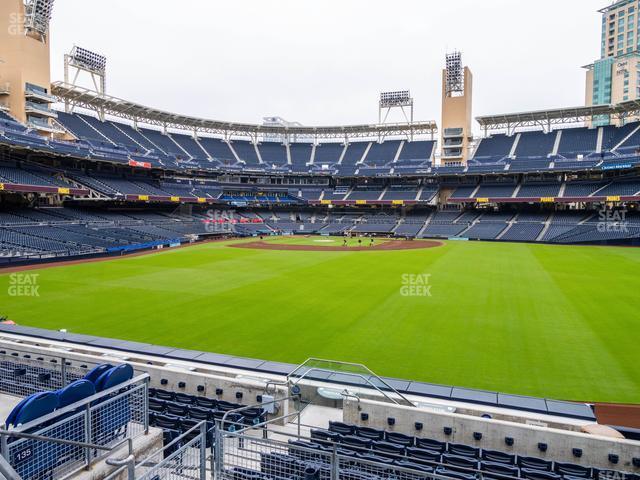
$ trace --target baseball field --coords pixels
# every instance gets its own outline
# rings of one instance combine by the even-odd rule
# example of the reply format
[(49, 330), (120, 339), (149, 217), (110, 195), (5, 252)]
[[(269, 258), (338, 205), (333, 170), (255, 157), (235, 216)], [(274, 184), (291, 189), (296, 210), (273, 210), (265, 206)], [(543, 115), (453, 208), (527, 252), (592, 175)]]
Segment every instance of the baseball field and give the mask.
[(17, 276), (0, 272), (0, 314), (24, 325), (179, 347), (294, 363), (313, 357), (363, 363), (380, 375), (520, 394), (581, 401), (640, 402), (640, 371), (638, 367), (640, 328), (640, 250), (630, 248), (558, 246), (504, 243), (446, 242), (433, 248), (383, 249), (352, 239), (344, 249), (324, 250), (322, 246), (342, 246), (343, 239), (308, 237), (265, 239), (268, 244), (310, 246), (309, 250), (268, 249), (257, 246), (230, 248), (256, 239), (209, 243), (145, 255), (26, 271), (16, 275), (36, 274), (37, 295), (18, 295), (10, 288)]

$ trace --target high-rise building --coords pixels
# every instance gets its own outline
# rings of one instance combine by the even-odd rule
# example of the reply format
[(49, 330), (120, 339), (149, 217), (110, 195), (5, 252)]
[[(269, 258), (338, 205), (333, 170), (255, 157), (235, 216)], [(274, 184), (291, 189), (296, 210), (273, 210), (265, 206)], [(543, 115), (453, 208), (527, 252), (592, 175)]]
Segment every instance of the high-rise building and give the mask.
[[(640, 31), (639, 4), (638, 0), (619, 0), (599, 11), (602, 15), (601, 50), (600, 58), (590, 65), (586, 66), (586, 106), (616, 104), (640, 98)], [(610, 119), (606, 116), (593, 120), (594, 126), (610, 124)], [(634, 120), (630, 117), (627, 121)]]

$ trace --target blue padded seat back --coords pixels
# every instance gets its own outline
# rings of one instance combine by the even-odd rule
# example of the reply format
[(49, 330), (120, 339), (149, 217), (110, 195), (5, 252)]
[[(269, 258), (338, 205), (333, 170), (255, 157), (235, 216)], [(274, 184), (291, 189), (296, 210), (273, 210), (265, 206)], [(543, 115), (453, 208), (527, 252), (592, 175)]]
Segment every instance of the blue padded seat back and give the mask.
[(124, 364), (114, 367), (108, 370), (101, 375), (96, 382), (96, 391), (99, 392), (103, 391), (130, 380), (133, 376), (133, 367), (129, 364)]
[(96, 390), (95, 386), (90, 380), (78, 380), (57, 391), (59, 402), (58, 408), (62, 408), (82, 400), (95, 394)]
[(95, 384), (102, 374), (109, 370), (113, 368), (113, 365), (109, 364), (102, 364), (95, 367), (85, 375), (84, 379), (89, 381)]
[(36, 419), (46, 415), (54, 411), (58, 405), (58, 395), (54, 392), (40, 392), (29, 398), (22, 406), (20, 410), (13, 420), (13, 425), (16, 426), (28, 423)]
[(15, 425), (15, 419), (26, 402), (30, 400), (30, 399), (35, 396), (39, 394), (37, 392), (26, 397), (19, 402), (13, 409), (10, 413), (6, 420), (5, 425), (7, 429), (11, 425)]

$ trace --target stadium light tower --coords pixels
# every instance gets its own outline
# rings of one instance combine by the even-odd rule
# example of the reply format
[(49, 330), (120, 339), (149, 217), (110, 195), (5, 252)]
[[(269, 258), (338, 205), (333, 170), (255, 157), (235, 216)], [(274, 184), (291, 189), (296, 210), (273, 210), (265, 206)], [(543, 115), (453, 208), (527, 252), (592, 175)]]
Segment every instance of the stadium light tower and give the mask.
[(465, 165), (468, 157), (470, 144), (472, 137), (471, 122), (472, 110), (473, 77), (469, 68), (463, 65), (461, 52), (456, 51), (445, 56), (445, 66), (442, 77), (442, 118), (441, 127), (442, 131), (441, 146), (441, 160), (444, 165)]
[[(66, 84), (76, 86), (80, 75), (83, 72), (89, 74), (96, 92), (101, 95), (106, 94), (106, 74), (107, 58), (103, 55), (99, 54), (78, 46), (74, 46), (69, 54), (64, 55), (64, 80)], [(70, 84), (70, 74), (72, 69), (74, 73), (74, 78)], [(68, 102), (65, 102), (66, 111), (70, 112), (70, 106)]]
[[(407, 123), (413, 123), (413, 106), (414, 102), (409, 90), (404, 90), (400, 91), (381, 92), (380, 96), (379, 105), (379, 124), (385, 124), (392, 109), (401, 109)], [(405, 108), (409, 108), (409, 115), (406, 114)]]
[(462, 57), (461, 53), (457, 51), (446, 55), (445, 66), (446, 76), (445, 74), (446, 95), (450, 97), (463, 95), (464, 91), (464, 70), (462, 62)]
[(45, 40), (49, 30), (49, 24), (52, 17), (53, 7), (55, 0), (25, 0), (25, 30), (27, 34), (32, 34), (39, 37), (43, 41)]

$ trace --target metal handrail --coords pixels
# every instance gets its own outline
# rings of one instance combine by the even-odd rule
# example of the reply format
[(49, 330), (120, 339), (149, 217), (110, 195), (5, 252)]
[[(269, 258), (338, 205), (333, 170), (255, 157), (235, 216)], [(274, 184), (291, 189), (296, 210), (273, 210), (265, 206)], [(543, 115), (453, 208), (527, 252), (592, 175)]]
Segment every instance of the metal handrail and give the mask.
[[(193, 470), (197, 468), (199, 473), (198, 477), (194, 477), (188, 476), (188, 478), (197, 478), (200, 480), (206, 480), (206, 463), (207, 459), (206, 450), (206, 437), (207, 433), (206, 426), (206, 421), (202, 421), (193, 427), (176, 439), (141, 462), (135, 465), (130, 474), (129, 480), (133, 480), (137, 469), (145, 466), (152, 469), (161, 466), (163, 462), (167, 465), (171, 465), (176, 458), (181, 455), (181, 451), (192, 448), (195, 443), (200, 441), (200, 457), (198, 466), (190, 466), (180, 465), (180, 470)], [(191, 432), (197, 428), (201, 429), (199, 437), (195, 437), (188, 442), (177, 449), (157, 463), (149, 465), (149, 459), (163, 452), (183, 439)], [(148, 478), (148, 473), (144, 473), (143, 478)], [(186, 478), (186, 475), (179, 475), (182, 476)]]
[(0, 480), (5, 478), (11, 480), (21, 480), (21, 478), (5, 458), (0, 455)]
[[(228, 411), (223, 415), (222, 419), (218, 420), (222, 429), (227, 422), (227, 415), (235, 413), (239, 413), (242, 411), (252, 409), (261, 408), (266, 405), (276, 404), (278, 403), (294, 399), (298, 396), (291, 395), (286, 397), (278, 399), (263, 403), (259, 403), (251, 405), (247, 405)], [(230, 422), (228, 423), (238, 424), (238, 422)], [(254, 428), (256, 426), (249, 426)]]
[(291, 382), (290, 378), (299, 370), (303, 368), (310, 362), (321, 362), (362, 368), (372, 377), (374, 377), (378, 380), (390, 391), (394, 393), (404, 401), (407, 406), (415, 407), (415, 404), (391, 386), (380, 377), (363, 364), (337, 361), (314, 358), (310, 358), (287, 375), (287, 379), (292, 385), (296, 385), (306, 377), (310, 372), (315, 371), (330, 373), (336, 373), (353, 376), (357, 378), (360, 378), (393, 403), (400, 405), (401, 403), (392, 398), (386, 393), (362, 374), (351, 372), (345, 372), (326, 369), (318, 367), (308, 367), (309, 369), (299, 376), (297, 382)]
[(181, 442), (183, 438), (184, 438), (193, 431), (197, 429), (202, 429), (203, 424), (206, 427), (207, 420), (203, 420), (173, 440), (162, 448), (152, 453), (141, 461), (136, 464), (136, 468), (144, 467), (145, 466), (149, 466), (148, 463), (151, 459), (155, 457), (177, 444)]
[(94, 444), (76, 441), (61, 439), (46, 437), (41, 435), (31, 434), (9, 430), (0, 429), (0, 437), (5, 436), (9, 438), (22, 438), (54, 443), (92, 449), (107, 451), (112, 450), (112, 447), (107, 447)]

